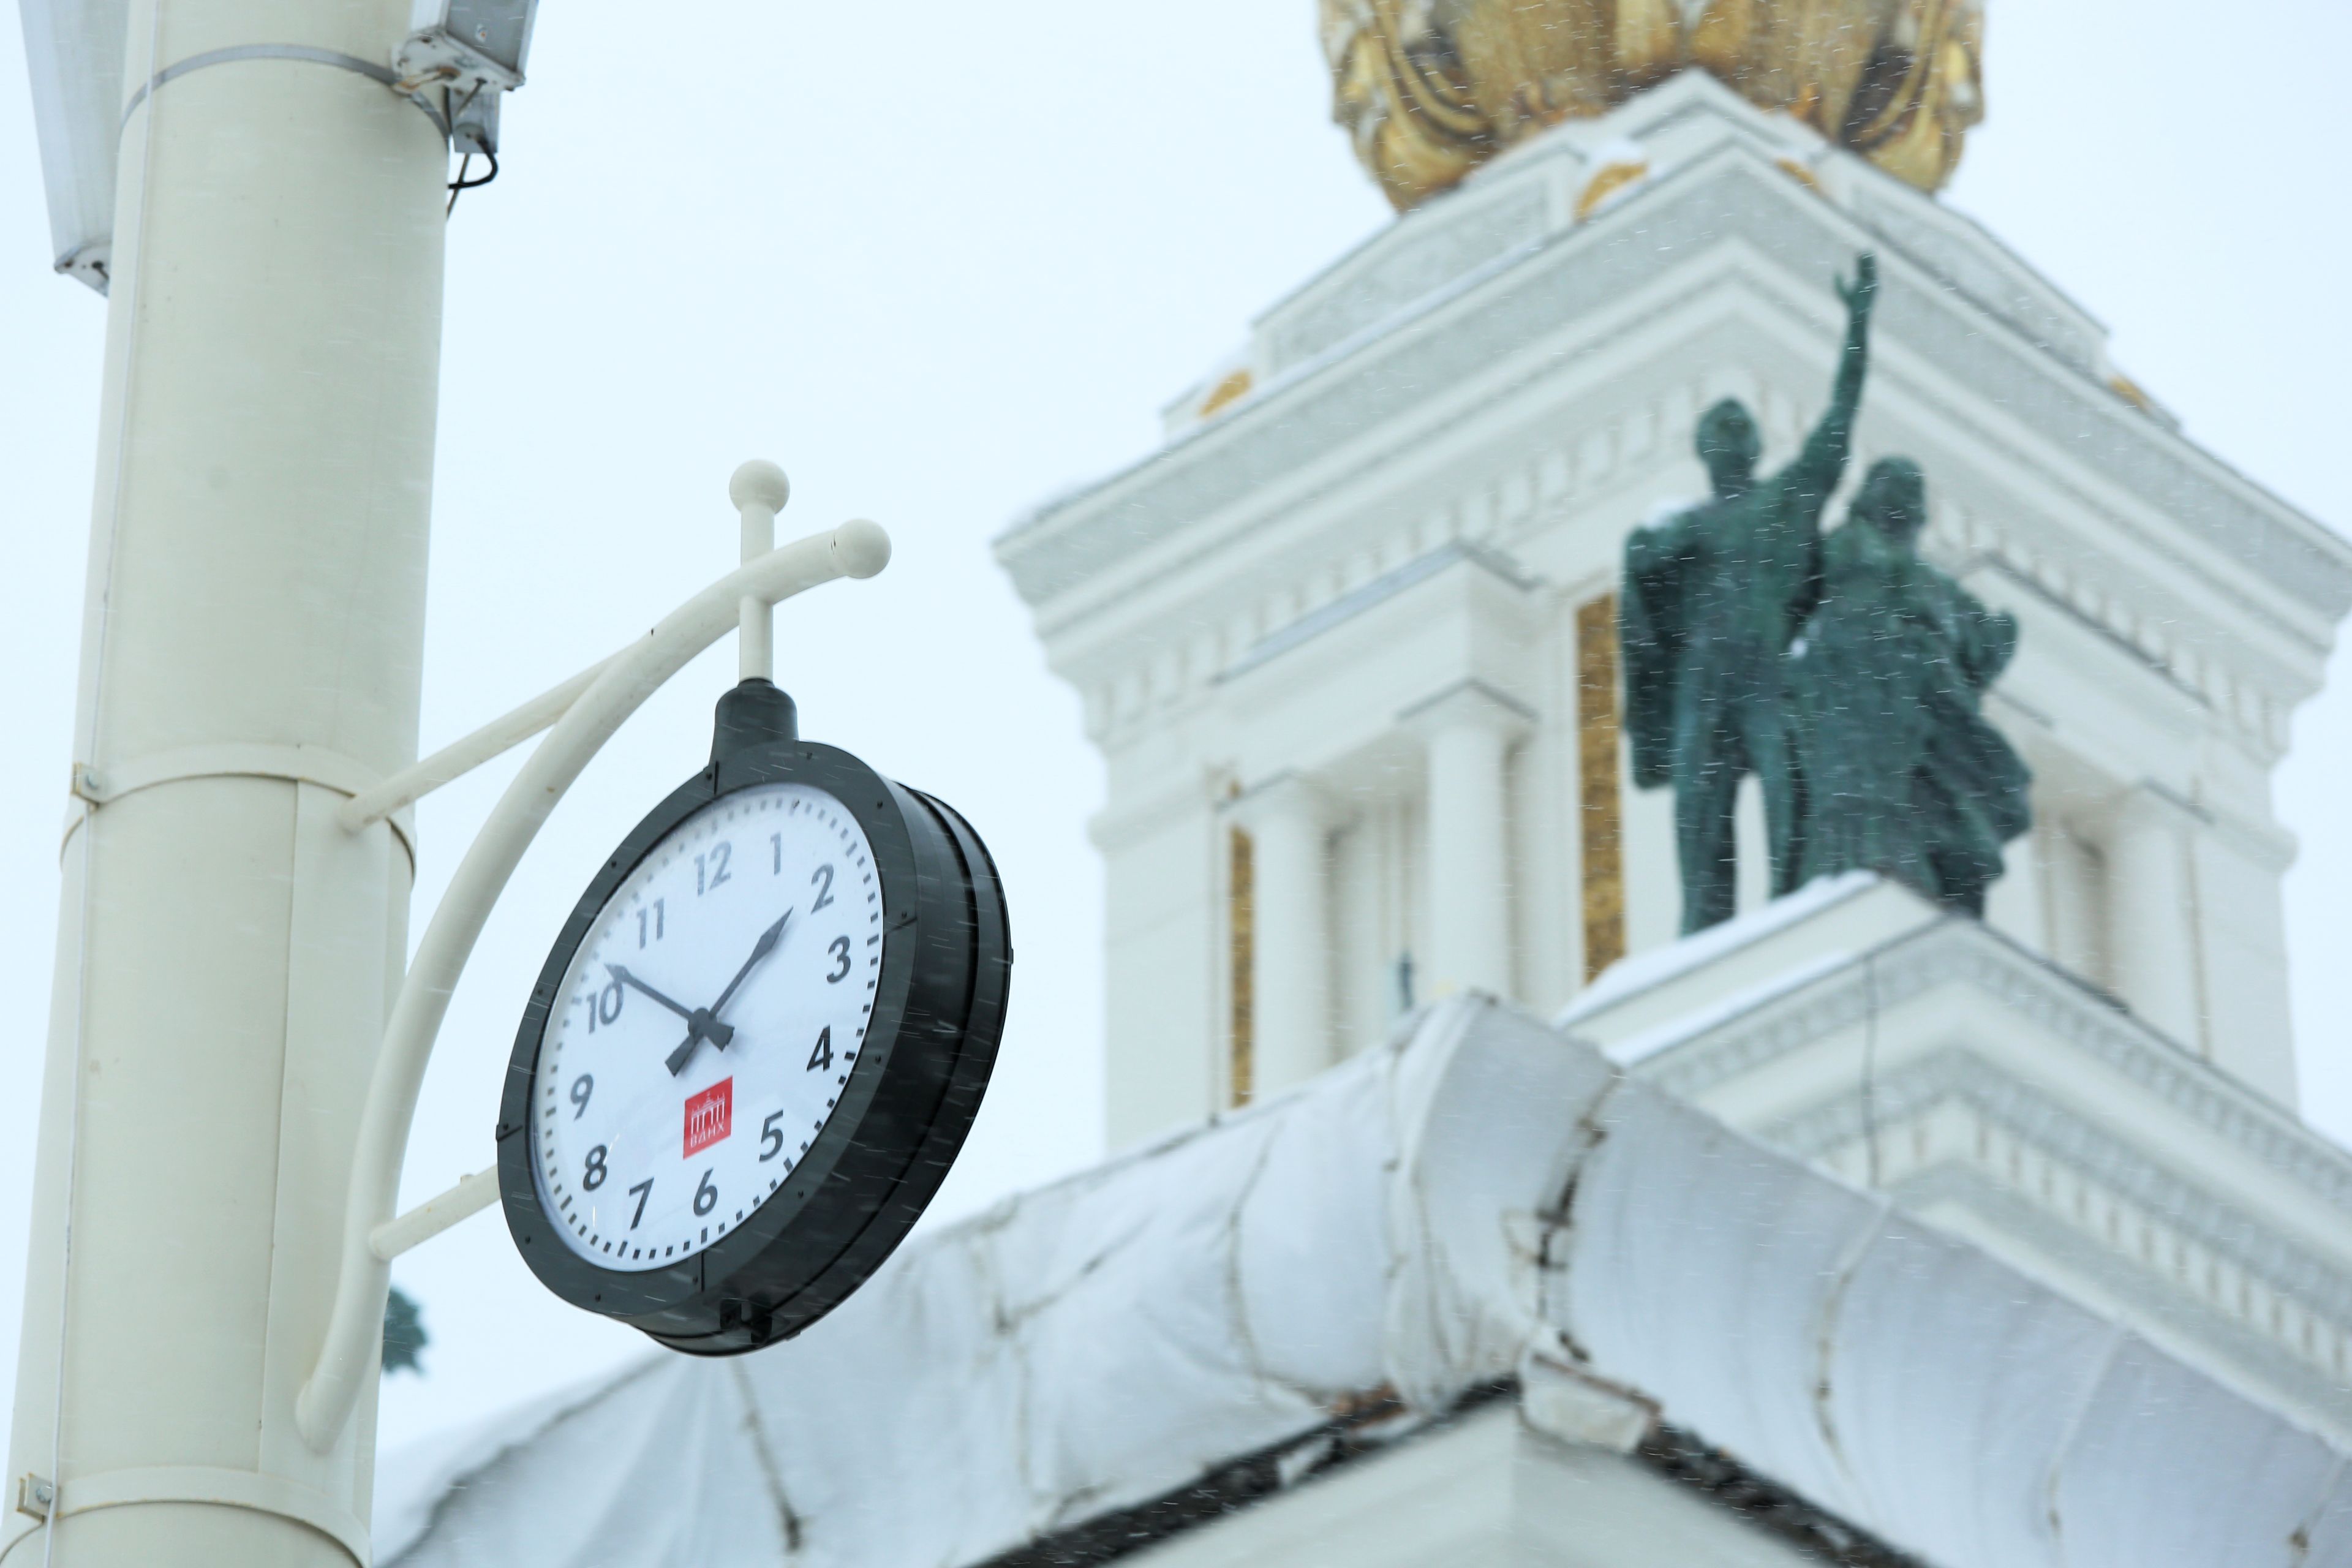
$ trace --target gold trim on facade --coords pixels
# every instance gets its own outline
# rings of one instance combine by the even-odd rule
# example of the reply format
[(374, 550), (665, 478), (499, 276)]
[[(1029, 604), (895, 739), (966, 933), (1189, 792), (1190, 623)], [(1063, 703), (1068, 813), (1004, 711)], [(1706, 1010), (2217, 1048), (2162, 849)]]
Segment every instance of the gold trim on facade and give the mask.
[(2143, 413), (2154, 413), (2155, 405), (2149, 395), (2135, 381), (2119, 372), (2111, 373), (2107, 383), (2109, 389), (2125, 401)]
[(1601, 168), (1586, 184), (1575, 205), (1575, 216), (1580, 223), (1589, 219), (1611, 196), (1645, 178), (1649, 172), (1647, 162), (1613, 162)]
[(1621, 783), (1621, 733), (1617, 601), (1612, 594), (1582, 604), (1576, 614), (1578, 795), (1580, 851), (1584, 982), (1589, 984), (1626, 952), (1626, 935)]
[(1229, 830), (1228, 903), (1229, 1026), (1228, 1097), (1231, 1107), (1237, 1109), (1249, 1103), (1254, 1091), (1254, 862), (1252, 840), (1237, 828)]
[(1811, 167), (1797, 159), (1783, 157), (1776, 161), (1776, 166), (1794, 179), (1817, 194), (1822, 193), (1822, 185), (1819, 178)]
[(1958, 163), (1968, 129), (1981, 121), (1982, 0), (1320, 0), (1322, 39), (1333, 75), (1334, 119), (1349, 132), (1360, 160), (1401, 211), (1452, 185), (1489, 157), (1560, 120), (1591, 118), (1684, 68), (1706, 69), (1761, 109), (1787, 113), (1924, 191), (1940, 188)]
[(1233, 372), (1222, 379), (1200, 405), (1199, 416), (1204, 419), (1211, 417), (1248, 395), (1254, 386), (1254, 374), (1246, 367)]

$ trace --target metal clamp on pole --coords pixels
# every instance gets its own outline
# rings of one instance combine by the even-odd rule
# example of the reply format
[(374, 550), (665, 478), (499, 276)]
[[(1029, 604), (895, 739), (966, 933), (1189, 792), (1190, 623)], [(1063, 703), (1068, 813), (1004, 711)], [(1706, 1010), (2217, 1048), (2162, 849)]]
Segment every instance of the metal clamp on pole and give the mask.
[[(422, 1079), (449, 999), (497, 898), (553, 806), (628, 716), (684, 666), (725, 634), (746, 625), (747, 605), (768, 606), (837, 577), (868, 578), (887, 565), (889, 537), (876, 522), (857, 521), (761, 554), (713, 584), (666, 618), (635, 645), (347, 805), (345, 823), (355, 829), (453, 776), (452, 760), (485, 761), (551, 722), (551, 730), (520, 771), (476, 837), (431, 919), (392, 1010), (362, 1117), (349, 1187), (334, 1304), (318, 1363), (297, 1400), (297, 1421), (307, 1443), (321, 1452), (331, 1447), (352, 1413), (372, 1365), (389, 1282), (388, 1258), (488, 1204), (497, 1189), (486, 1172), (394, 1222), (399, 1176)], [(767, 494), (765, 465), (746, 465), (736, 479)]]

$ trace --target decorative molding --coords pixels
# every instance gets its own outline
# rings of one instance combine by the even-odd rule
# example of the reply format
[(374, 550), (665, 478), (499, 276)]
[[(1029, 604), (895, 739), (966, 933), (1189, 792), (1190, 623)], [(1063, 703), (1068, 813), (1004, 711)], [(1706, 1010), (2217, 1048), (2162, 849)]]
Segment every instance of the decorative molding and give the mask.
[(1548, 227), (1548, 194), (1540, 183), (1529, 182), (1468, 198), (1458, 212), (1436, 208), (1405, 218), (1258, 320), (1256, 331), (1268, 367), (1278, 374), (1388, 322), (1496, 258), (1539, 243)]
[(1976, 922), (1956, 918), (1921, 928), (1787, 996), (1773, 1000), (1661, 1053), (1642, 1067), (1642, 1076), (1685, 1098), (1697, 1099), (1716, 1086), (1865, 1017), (1872, 1008), (1872, 980), (1865, 971), (1874, 966), (1876, 1007), (1883, 1012), (1940, 984), (1966, 984), (2055, 1035), (2352, 1219), (2352, 1159), (2084, 984)]
[[(1852, 247), (1855, 219), (1802, 192), (1750, 149), (1726, 147), (1662, 178), (1639, 200), (1549, 241), (1475, 288), (1397, 321), (1317, 374), (1271, 388), (1190, 440), (1025, 521), (998, 540), (998, 553), (1033, 605), (1052, 599), (1161, 539), (1260, 495), (1269, 477), (1295, 472), (1427, 405), (1444, 389), (1493, 373), (1497, 348), (1570, 336), (1655, 283), (1658, 246), (1669, 243), (1695, 254), (1732, 242), (1808, 264)], [(1900, 333), (1912, 349), (2029, 426), (2048, 434), (2100, 476), (2188, 526), (2207, 545), (2327, 616), (2352, 604), (2352, 557), (2305, 519), (2113, 397), (2103, 386), (1973, 299), (1934, 289), (1903, 292)], [(1549, 367), (1548, 362), (1490, 391), (1471, 418)], [(1440, 309), (1451, 319), (1444, 331), (1416, 330)], [(1573, 268), (1575, 289), (1562, 288), (1562, 269)]]
[(1268, 815), (1301, 818), (1325, 832), (1342, 824), (1351, 814), (1349, 803), (1309, 773), (1287, 769), (1247, 785), (1243, 792), (1220, 805), (1224, 819), (1253, 834)]
[(2299, 1302), (2288, 1302), (2276, 1327), (2241, 1306), (2236, 1268), (2203, 1254), (2194, 1241), (2150, 1225), (2151, 1257), (2118, 1247), (2084, 1247), (2081, 1223), (2040, 1197), (2030, 1183), (2037, 1161), (2043, 1174), (2059, 1168), (2046, 1154), (2016, 1145), (2024, 1181), (1997, 1164), (1948, 1159), (1895, 1180), (1887, 1189), (1906, 1210), (1966, 1216), (1968, 1224), (1994, 1231), (2011, 1248), (2063, 1270), (2074, 1292), (2103, 1299), (2106, 1315), (2127, 1320), (2169, 1353), (2294, 1415), (2294, 1418), (2352, 1439), (2352, 1376), (2347, 1376), (2346, 1330)]
[(1230, 682), (1436, 576), (1459, 562), (1482, 567), (1510, 586), (1524, 592), (1536, 587), (1537, 580), (1507, 554), (1474, 541), (1456, 539), (1428, 552), (1325, 604), (1306, 612), (1284, 626), (1258, 639), (1233, 663), (1209, 679), (1213, 685)]
[(1816, 1163), (1842, 1147), (1861, 1146), (1874, 1123), (1882, 1140), (1897, 1124), (1914, 1123), (1945, 1105), (1961, 1105), (2105, 1191), (2263, 1281), (2275, 1293), (2294, 1298), (2334, 1321), (2352, 1327), (2352, 1274), (2280, 1237), (2262, 1217), (2164, 1167), (2127, 1142), (2082, 1118), (1974, 1051), (1957, 1047), (1929, 1056), (1873, 1081), (1867, 1113), (1858, 1089), (1753, 1132), (1765, 1142)]
[[(2203, 704), (2212, 722), (2274, 760), (2282, 714), (2310, 681), (2219, 628), (2198, 631), (2195, 608), (2177, 603), (2152, 583), (2135, 581), (2131, 599), (2092, 591), (2082, 569), (2056, 571), (2024, 549), (2022, 526), (2005, 533), (1973, 516), (1965, 526), (1978, 560), (1998, 563), (2011, 580), (2112, 642), (2135, 663), (2156, 672), (2187, 700)], [(1437, 509), (1436, 521), (1405, 531), (1408, 550), (1428, 533), (1460, 542), (1517, 540), (1564, 521), (1570, 501), (1612, 469), (1628, 468), (1655, 451), (1660, 420), (1673, 424), (1680, 388), (1619, 413), (1601, 428), (1577, 421), (1578, 440), (1538, 441), (1495, 471), (1474, 475), (1452, 501)], [(1239, 655), (1238, 664), (1252, 666), (1277, 654), (1302, 624), (1328, 614), (1349, 593), (1363, 550), (1350, 547), (1339, 561), (1321, 561), (1265, 595), (1276, 608), (1255, 618), (1267, 630)], [(1107, 744), (1152, 719), (1154, 706), (1176, 703), (1241, 670), (1230, 659), (1233, 633), (1227, 627), (1209, 638), (1216, 644), (1177, 672), (1155, 671), (1144, 658), (1120, 680), (1139, 694), (1133, 701), (1108, 706), (1118, 717), (1097, 731)], [(1068, 634), (1102, 613), (1079, 602), (1049, 606), (1027, 581), (1032, 546), (1052, 552), (1061, 548), (1025, 524), (999, 541), (999, 554), (1040, 609), (1039, 625), (1050, 642), (1063, 645), (1055, 662), (1080, 682), (1097, 681), (1087, 657), (1068, 651)], [(1087, 521), (1087, 512), (1102, 510), (1083, 497), (1034, 521), (1065, 542), (1107, 530), (1124, 541), (1135, 533), (1141, 498)], [(1272, 514), (1186, 539), (1187, 554), (1155, 575), (1161, 581), (1197, 571), (1211, 554), (1279, 516)], [(1214, 456), (1182, 460), (1186, 489), (1234, 480), (1233, 461)], [(2083, 511), (2129, 535), (2136, 527), (2074, 486), (2058, 485), (2068, 509)], [(1140, 645), (1147, 622), (1198, 622), (1200, 605), (1188, 601), (1118, 628), (1121, 642)], [(1924, 386), (1906, 384), (1906, 392), (1966, 426), (1966, 412)], [(1244, 477), (1239, 498), (1265, 497), (1273, 489), (1271, 471)], [(1722, 267), (1682, 292), (1692, 303), (1722, 282)], [(1587, 355), (1620, 333), (1610, 332), (1574, 342), (1574, 353)], [(2230, 669), (2210, 653), (2191, 653), (2218, 643), (2233, 648)], [(1521, 327), (1538, 335), (1563, 331), (1555, 303), (1553, 321)], [(2036, 548), (2047, 555), (2051, 519), (2037, 518)], [(1231, 600), (1234, 586), (1228, 565), (1213, 596)], [(1150, 463), (1107, 483), (1113, 489), (1143, 475)], [(1307, 498), (1289, 497), (1276, 504), (1294, 514)], [(1309, 462), (1303, 451), (1277, 468), (1291, 471)], [(1097, 569), (1108, 569), (1129, 553), (1123, 543)], [(2160, 555), (2179, 556), (2158, 540), (2142, 540)], [(1381, 342), (1363, 351), (1390, 355), (1398, 345)], [(1487, 399), (1470, 416), (1489, 410), (1507, 392)], [(1318, 495), (1346, 481), (1337, 477), (1314, 492)], [(1214, 506), (1188, 511), (1186, 526)], [(1780, 406), (1765, 390), (1767, 413)], [(1685, 308), (1679, 303), (1659, 310), (1669, 316)], [(2074, 554), (2097, 551), (2077, 541)], [(1456, 416), (1444, 422), (1448, 430), (1465, 423)]]
[[(1880, 1186), (1912, 1205), (1932, 1196), (1938, 1172), (1974, 1171), (2051, 1226), (2181, 1302), (2178, 1310), (2225, 1336), (2189, 1327), (2209, 1351), (2277, 1382), (2286, 1363), (2341, 1383), (2352, 1329), (2352, 1268), (2282, 1231), (2254, 1207), (2164, 1162), (2162, 1150), (2102, 1125), (1977, 1049), (1954, 1043), (1858, 1081), (1748, 1131), (1773, 1147)], [(2352, 1160), (2088, 987), (1974, 921), (1952, 919), (1922, 928), (1696, 1033), (1631, 1069), (1667, 1091), (1694, 1100), (1840, 1031), (1849, 1031), (1946, 987), (1963, 986), (2063, 1041), (2346, 1217), (2352, 1217)], [(1970, 1148), (1956, 1150), (1938, 1130), (1944, 1113), (1958, 1110), (1972, 1130)], [(2021, 1155), (2046, 1173), (2038, 1190), (2015, 1165)]]
[(1457, 679), (1437, 691), (1415, 699), (1394, 716), (1398, 728), (1411, 733), (1430, 734), (1464, 723), (1491, 729), (1515, 739), (1540, 721), (1541, 714), (1528, 703), (1475, 676)]

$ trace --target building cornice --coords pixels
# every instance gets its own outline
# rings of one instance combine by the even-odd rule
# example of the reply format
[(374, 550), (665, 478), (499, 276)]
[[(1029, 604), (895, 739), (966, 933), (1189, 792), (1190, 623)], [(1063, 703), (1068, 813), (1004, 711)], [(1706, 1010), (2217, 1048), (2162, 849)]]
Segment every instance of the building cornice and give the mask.
[(2352, 1325), (2352, 1273), (2285, 1239), (2262, 1216), (2180, 1175), (1977, 1052), (1958, 1048), (1932, 1053), (1873, 1080), (1866, 1106), (1859, 1089), (1755, 1131), (1767, 1142), (1811, 1161), (1862, 1142), (1880, 1129), (1916, 1120), (1941, 1104), (1959, 1103), (2152, 1215), (2284, 1294), (2290, 1294), (2341, 1324)]
[[(2179, 1352), (2310, 1407), (2340, 1431), (2352, 1432), (2352, 1399), (2341, 1392), (2352, 1343), (2352, 1247), (2327, 1245), (2352, 1215), (2352, 1158), (2078, 981), (1974, 921), (1949, 918), (1864, 952), (1828, 955), (1789, 984), (1724, 1000), (1679, 1034), (1672, 1022), (1646, 1032), (1672, 1042), (1633, 1060), (1633, 1036), (1613, 1049), (1631, 1073), (1675, 1096), (1735, 1106), (1742, 1080), (1814, 1086), (1793, 1105), (1743, 1126), (1766, 1143), (1940, 1215), (1956, 1205), (1978, 1225), (2064, 1268), (2105, 1272), (2118, 1307), (2182, 1337)], [(1938, 1024), (1923, 1038), (1906, 1004), (1962, 988), (2079, 1057), (2050, 1082), (1996, 1041), (2014, 1026), (1994, 1019), (1969, 1027), (1937, 999)], [(2117, 1079), (2144, 1089), (2172, 1114), (2142, 1125), (2105, 1117)], [(1821, 1065), (1783, 1067), (1835, 1037), (1851, 1044), (1856, 1032), (1882, 1043), (1824, 1075)], [(2185, 1121), (2234, 1152), (2236, 1174), (2183, 1138)], [(2104, 1068), (2110, 1087), (2084, 1089), (2078, 1058)], [(2303, 1197), (2280, 1206), (2278, 1182)], [(1887, 1029), (1904, 1043), (1888, 1055)]]
[(1506, 552), (1473, 541), (1454, 540), (1409, 561), (1259, 639), (1213, 679), (1218, 684), (1233, 680), (1348, 622), (1462, 562), (1483, 569), (1511, 587), (1523, 592), (1538, 587), (1538, 580)]
[[(1180, 443), (1018, 525), (998, 540), (996, 552), (1030, 603), (1042, 605), (1189, 526), (1262, 500), (1270, 486), (1429, 406), (1537, 339), (1577, 338), (1658, 279), (1657, 258), (1744, 242), (1760, 254), (1833, 262), (1853, 248), (1875, 243), (1939, 278), (1933, 258), (1916, 259), (1867, 219), (1814, 196), (1748, 148), (1733, 143), (1654, 180), (1652, 186), (1583, 226), (1508, 253), (1516, 258), (1466, 288), (1453, 282)], [(2352, 604), (2352, 547), (2121, 400), (2076, 365), (2051, 353), (2002, 315), (1931, 286), (1902, 291), (1901, 336), (1916, 354), (2151, 510), (2179, 520), (2206, 546), (2332, 621)], [(1486, 408), (1550, 366), (1544, 359), (1476, 400)]]
[(1790, 993), (1770, 997), (1648, 1058), (1640, 1073), (1676, 1095), (1693, 1099), (1823, 1037), (1948, 984), (1964, 983), (2052, 1033), (2352, 1220), (2352, 1158), (2080, 981), (1976, 921), (1954, 918), (1919, 929)]

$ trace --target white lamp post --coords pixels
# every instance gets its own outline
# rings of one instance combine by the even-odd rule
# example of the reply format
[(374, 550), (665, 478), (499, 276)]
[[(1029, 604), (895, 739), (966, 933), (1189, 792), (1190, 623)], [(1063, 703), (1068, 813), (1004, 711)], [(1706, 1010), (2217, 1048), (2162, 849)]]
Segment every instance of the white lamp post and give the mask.
[[(438, 357), (446, 145), (436, 124), (386, 86), (407, 3), (289, 8), (249, 0), (146, 0), (123, 10), (112, 88), (59, 100), (74, 112), (42, 128), (55, 212), (96, 226), (60, 240), (105, 251), (110, 317), (74, 758), (78, 816), (68, 837), (9, 1471), (11, 1512), (0, 1523), (0, 1564), (344, 1563), (364, 1549), (372, 1434), (357, 1423), (323, 1453), (301, 1440), (293, 1403), (326, 1328), (352, 1141), (405, 941), (412, 852), (391, 826), (351, 835), (335, 819), (341, 802), (415, 757)], [(46, 3), (56, 37), (100, 37), (102, 8)]]

